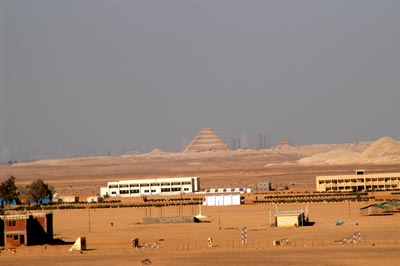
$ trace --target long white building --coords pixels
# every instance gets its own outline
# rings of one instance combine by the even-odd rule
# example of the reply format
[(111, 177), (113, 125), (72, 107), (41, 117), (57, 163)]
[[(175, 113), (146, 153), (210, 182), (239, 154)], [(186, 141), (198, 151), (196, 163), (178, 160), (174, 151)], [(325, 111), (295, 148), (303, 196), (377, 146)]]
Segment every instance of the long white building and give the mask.
[(100, 196), (108, 196), (115, 197), (119, 196), (124, 197), (130, 197), (148, 195), (170, 195), (177, 194), (198, 192), (200, 189), (200, 179), (197, 177), (178, 177), (174, 178), (147, 179), (135, 180), (130, 180), (112, 181), (107, 183), (107, 187), (100, 187)]

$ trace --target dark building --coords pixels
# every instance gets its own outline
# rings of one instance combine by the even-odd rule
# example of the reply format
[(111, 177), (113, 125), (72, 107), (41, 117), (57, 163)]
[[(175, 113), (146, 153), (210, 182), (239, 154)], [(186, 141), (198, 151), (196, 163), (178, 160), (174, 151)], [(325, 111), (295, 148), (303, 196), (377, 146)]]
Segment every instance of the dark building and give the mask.
[(9, 215), (0, 215), (0, 246), (7, 246), (16, 247), (22, 245), (37, 245), (49, 243), (53, 240), (53, 217), (52, 213), (33, 213), (29, 214)]
[(256, 186), (257, 191), (270, 191), (272, 190), (272, 186), (271, 182), (264, 182), (266, 183), (261, 183), (257, 184), (257, 188)]

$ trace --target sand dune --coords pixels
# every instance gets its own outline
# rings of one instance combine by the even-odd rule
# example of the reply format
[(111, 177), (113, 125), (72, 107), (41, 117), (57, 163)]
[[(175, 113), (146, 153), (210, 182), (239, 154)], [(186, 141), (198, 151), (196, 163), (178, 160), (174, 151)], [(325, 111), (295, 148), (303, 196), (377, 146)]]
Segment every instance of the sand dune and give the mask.
[(371, 144), (371, 146), (364, 151), (362, 153), (363, 157), (375, 159), (380, 159), (383, 157), (390, 159), (394, 159), (399, 160), (400, 158), (400, 142), (388, 137), (384, 137)]
[(335, 150), (322, 153), (318, 153), (308, 157), (298, 160), (298, 164), (305, 164), (310, 165), (314, 164), (318, 165), (325, 164), (331, 165), (338, 164), (355, 164), (378, 163), (398, 163), (400, 160), (400, 142), (388, 137), (383, 137), (372, 143), (365, 150), (361, 152), (357, 152), (348, 150)]

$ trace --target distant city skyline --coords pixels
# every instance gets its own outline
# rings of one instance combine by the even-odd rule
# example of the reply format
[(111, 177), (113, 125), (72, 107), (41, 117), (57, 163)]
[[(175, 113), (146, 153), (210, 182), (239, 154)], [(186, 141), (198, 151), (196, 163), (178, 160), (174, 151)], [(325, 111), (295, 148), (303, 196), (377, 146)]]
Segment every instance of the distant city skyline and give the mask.
[(283, 139), (290, 139), (296, 145), (323, 143), (351, 143), (375, 140), (385, 136), (400, 139), (399, 112), (400, 86), (400, 1), (317, 1), (301, 0), (297, 1), (251, 0), (247, 1), (149, 0), (100, 1), (40, 0), (0, 1), (0, 142), (1, 158), (29, 158), (73, 156), (96, 154), (118, 154), (135, 151), (145, 153), (157, 148), (171, 152), (181, 151), (184, 139), (190, 142), (202, 128), (211, 127), (231, 146), (257, 148), (268, 145), (273, 146)]

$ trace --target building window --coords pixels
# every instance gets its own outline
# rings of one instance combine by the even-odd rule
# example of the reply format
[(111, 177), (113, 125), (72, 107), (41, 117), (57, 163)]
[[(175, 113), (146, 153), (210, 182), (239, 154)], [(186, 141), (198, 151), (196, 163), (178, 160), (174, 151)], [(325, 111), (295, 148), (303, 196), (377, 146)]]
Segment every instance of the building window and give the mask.
[(19, 236), (18, 235), (14, 235), (14, 240), (18, 240), (19, 238)]
[(8, 226), (16, 226), (16, 221), (14, 220), (10, 221), (8, 221)]

